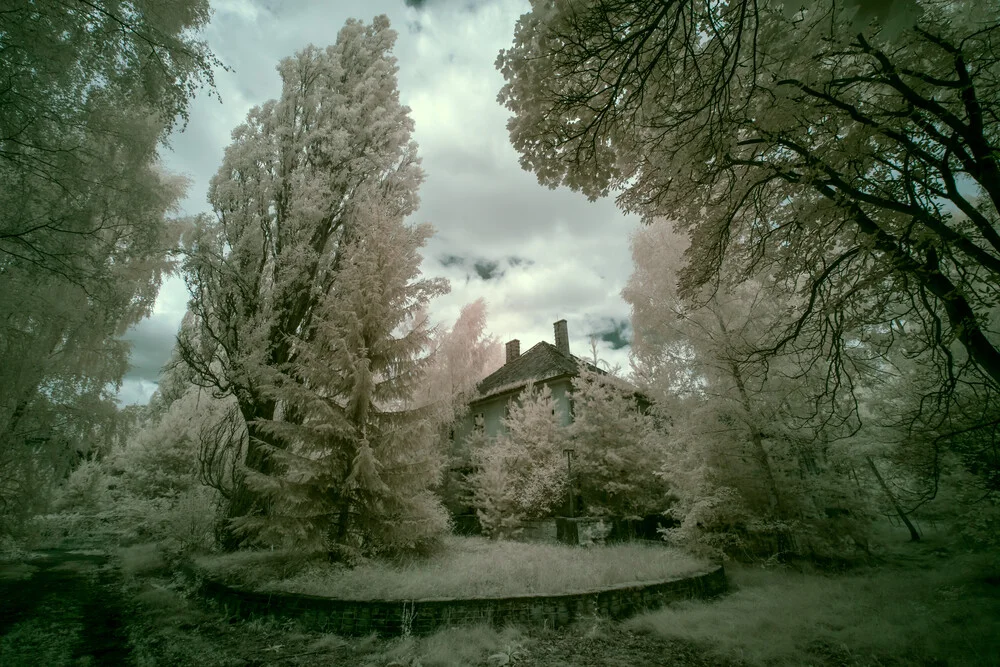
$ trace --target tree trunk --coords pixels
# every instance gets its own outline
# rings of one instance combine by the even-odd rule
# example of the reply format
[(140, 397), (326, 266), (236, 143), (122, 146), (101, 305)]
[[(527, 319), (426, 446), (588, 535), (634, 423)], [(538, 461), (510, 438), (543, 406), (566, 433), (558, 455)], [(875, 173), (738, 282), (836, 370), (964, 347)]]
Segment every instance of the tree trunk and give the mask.
[(338, 517), (337, 518), (335, 540), (336, 544), (341, 545), (345, 543), (349, 530), (351, 501), (350, 500), (350, 494), (345, 490), (341, 496), (339, 503)]
[[(728, 360), (729, 369), (739, 394), (741, 404), (747, 414), (754, 457), (764, 476), (768, 497), (770, 511), (776, 516), (783, 517), (784, 513), (775, 477), (766, 450), (763, 445), (763, 435), (753, 419), (752, 405), (739, 366), (735, 361)], [(728, 333), (724, 322), (717, 309), (714, 313), (722, 333)]]
[(735, 363), (732, 363), (732, 369), (733, 377), (740, 395), (741, 402), (750, 420), (750, 433), (754, 456), (764, 476), (766, 484), (770, 509), (775, 515), (783, 517), (784, 512), (777, 483), (766, 450), (763, 445), (763, 434), (754, 422), (748, 393), (745, 388), (742, 377)]
[(883, 491), (892, 504), (898, 516), (906, 526), (910, 533), (911, 541), (920, 541), (920, 536), (896, 499), (889, 489), (870, 456), (866, 456), (866, 460), (870, 468)]
[[(273, 418), (276, 406), (273, 400), (260, 405), (241, 404), (240, 408), (246, 422), (248, 436), (246, 456), (243, 464), (245, 468), (257, 473), (268, 475), (274, 473), (274, 466), (269, 457), (261, 446), (263, 444), (281, 446), (271, 436), (261, 430), (256, 420)], [(231, 523), (233, 519), (267, 512), (266, 500), (248, 485), (245, 474), (239, 476), (235, 481), (222, 528), (220, 542), (224, 551), (234, 551), (241, 547), (246, 540), (246, 536), (235, 533)]]

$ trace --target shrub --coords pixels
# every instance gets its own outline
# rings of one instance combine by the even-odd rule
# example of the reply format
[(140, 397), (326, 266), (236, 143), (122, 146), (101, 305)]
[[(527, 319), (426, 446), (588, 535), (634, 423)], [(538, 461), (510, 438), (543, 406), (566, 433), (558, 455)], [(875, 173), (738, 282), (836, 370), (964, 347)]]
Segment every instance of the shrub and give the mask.
[(468, 446), (472, 453), (475, 470), (469, 477), (475, 507), (485, 534), (494, 537), (509, 536), (517, 532), (522, 521), (548, 515), (563, 499), (567, 482), (563, 451), (569, 442), (567, 430), (562, 427), (548, 386), (538, 390), (530, 384), (511, 407), (509, 416), (502, 421), (504, 432), (491, 440), (477, 434)]
[(658, 427), (653, 416), (640, 409), (635, 388), (612, 376), (603, 376), (581, 364), (580, 373), (573, 381), (574, 420), (569, 429), (576, 455), (574, 466), (577, 487), (588, 513), (634, 518), (662, 510), (666, 503), (667, 485), (654, 474), (663, 464), (663, 442), (667, 434)]
[(56, 491), (53, 503), (53, 509), (58, 512), (65, 512), (89, 514), (99, 513), (108, 509), (110, 501), (108, 490), (109, 479), (102, 464), (93, 460), (85, 460), (73, 471)]

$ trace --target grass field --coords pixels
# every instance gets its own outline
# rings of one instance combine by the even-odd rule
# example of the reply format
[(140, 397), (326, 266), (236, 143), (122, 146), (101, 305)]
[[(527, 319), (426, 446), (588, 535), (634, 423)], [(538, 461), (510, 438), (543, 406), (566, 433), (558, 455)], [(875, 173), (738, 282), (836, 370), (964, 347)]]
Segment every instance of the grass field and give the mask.
[[(118, 551), (116, 572), (131, 661), (140, 666), (355, 665), (370, 667), (449, 667), (508, 664), (523, 667), (601, 667), (608, 665), (671, 665), (675, 667), (763, 667), (812, 665), (816, 667), (993, 666), (1000, 664), (1000, 553), (964, 550), (945, 538), (928, 533), (920, 544), (907, 543), (905, 531), (896, 533), (877, 565), (855, 567), (840, 573), (787, 565), (767, 567), (727, 564), (732, 592), (714, 601), (678, 603), (619, 623), (592, 616), (567, 629), (469, 627), (448, 629), (426, 637), (346, 638), (305, 630), (292, 621), (265, 618), (236, 622), (195, 596), (194, 582), (172, 571), (157, 544), (135, 545)], [(39, 615), (25, 619), (0, 637), (0, 664), (82, 664), (70, 655), (82, 631), (72, 610), (54, 614), (42, 605)], [(272, 567), (288, 581), (308, 573), (300, 558), (277, 552), (268, 555)], [(6, 586), (15, 586), (32, 579), (38, 562), (10, 558)], [(443, 559), (441, 552), (424, 561), (396, 562), (391, 567), (412, 577), (412, 567)], [(493, 563), (476, 557), (477, 541), (465, 542), (469, 567)], [(245, 574), (253, 568), (233, 562), (227, 566)], [(618, 559), (619, 570), (630, 572), (633, 565)], [(521, 549), (526, 545), (510, 544), (499, 548)], [(265, 567), (260, 554), (254, 567)], [(600, 551), (580, 549), (579, 556)]]
[(835, 574), (782, 567), (770, 568), (734, 566), (727, 569), (734, 590), (727, 597), (711, 602), (688, 601), (629, 619), (623, 628), (657, 637), (692, 642), (718, 658), (745, 660), (751, 664), (940, 665), (1000, 665), (1000, 554), (954, 551), (933, 540), (895, 547), (882, 566), (857, 568), (846, 573)]
[(558, 545), (486, 540), (482, 538), (452, 536), (445, 539), (439, 549), (429, 555), (401, 560), (363, 563), (352, 568), (320, 561), (298, 563), (284, 554), (272, 552), (237, 554), (199, 558), (195, 563), (203, 571), (233, 583), (251, 586), (259, 590), (293, 592), (347, 599), (416, 599), (442, 597), (496, 597), (532, 594), (557, 594), (593, 590), (626, 583), (663, 580), (703, 571), (710, 564), (664, 545), (635, 543), (581, 548)]
[(560, 632), (529, 628), (492, 628), (484, 626), (450, 629), (425, 637), (351, 639), (303, 631), (293, 623), (265, 619), (231, 624), (213, 615), (195, 600), (179, 596), (165, 580), (135, 595), (139, 603), (134, 640), (140, 663), (165, 665), (314, 664), (445, 667), (510, 664), (520, 667), (596, 667), (606, 665), (673, 665), (677, 667), (742, 666), (804, 666), (872, 667), (1000, 665), (1000, 560), (996, 553), (960, 551), (930, 537), (915, 545), (901, 537), (880, 565), (835, 573), (785, 566), (726, 565), (733, 591), (715, 601), (678, 603), (618, 624), (596, 616)]

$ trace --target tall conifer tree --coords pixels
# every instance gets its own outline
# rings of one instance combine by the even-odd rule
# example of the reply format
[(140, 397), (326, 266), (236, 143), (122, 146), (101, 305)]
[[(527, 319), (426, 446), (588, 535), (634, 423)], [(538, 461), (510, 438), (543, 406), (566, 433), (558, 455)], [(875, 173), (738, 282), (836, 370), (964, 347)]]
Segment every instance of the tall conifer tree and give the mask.
[[(249, 111), (246, 123), (237, 128), (209, 194), (216, 217), (204, 220), (191, 241), (186, 265), (193, 312), (199, 325), (181, 333), (177, 342), (181, 358), (195, 371), (199, 383), (236, 398), (250, 435), (244, 468), (252, 475), (269, 476), (280, 472), (273, 453), (289, 446), (273, 422), (302, 423), (310, 417), (280, 402), (272, 387), (301, 371), (300, 353), (321, 334), (322, 313), (343, 272), (345, 240), (352, 217), (372, 200), (390, 219), (401, 219), (417, 208), (417, 187), (422, 178), (408, 108), (400, 104), (396, 81), (397, 65), (391, 52), (396, 36), (385, 16), (376, 17), (369, 26), (351, 19), (326, 50), (311, 46), (279, 64), (283, 85), (281, 97)], [(240, 482), (234, 490), (227, 513), (230, 519), (270, 513), (272, 504), (249, 484)], [(235, 549), (246, 536), (230, 530), (223, 545)]]

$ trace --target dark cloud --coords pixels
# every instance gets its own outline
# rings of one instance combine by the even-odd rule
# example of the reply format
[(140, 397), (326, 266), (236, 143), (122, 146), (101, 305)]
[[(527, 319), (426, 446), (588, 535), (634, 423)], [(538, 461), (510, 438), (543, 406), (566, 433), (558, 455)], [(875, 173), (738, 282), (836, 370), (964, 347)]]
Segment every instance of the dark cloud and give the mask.
[(630, 330), (630, 322), (627, 320), (620, 320), (613, 318), (606, 318), (609, 323), (609, 327), (598, 331), (592, 332), (590, 336), (597, 336), (599, 340), (610, 344), (612, 350), (618, 350), (629, 346), (631, 333)]
[[(431, 4), (447, 4), (442, 2), (437, 2), (434, 0), (404, 0), (405, 6), (420, 10), (424, 9)], [(490, 0), (468, 0), (463, 7), (464, 11), (472, 12), (476, 11), (481, 5), (487, 4)]]
[(456, 266), (465, 266), (465, 258), (457, 255), (450, 254), (446, 254), (439, 257), (440, 264), (445, 267)]
[(499, 262), (482, 259), (475, 261), (473, 265), (474, 269), (481, 279), (488, 281), (494, 278), (501, 278), (505, 273), (499, 269)]
[(157, 386), (163, 367), (169, 361), (175, 342), (179, 322), (174, 313), (164, 312), (155, 315), (141, 322), (126, 333), (122, 338), (131, 344), (130, 365), (118, 394), (118, 400), (121, 405), (145, 404)]
[(508, 265), (512, 267), (527, 266), (533, 266), (535, 262), (532, 260), (519, 257), (515, 256), (509, 256), (507, 260)]

